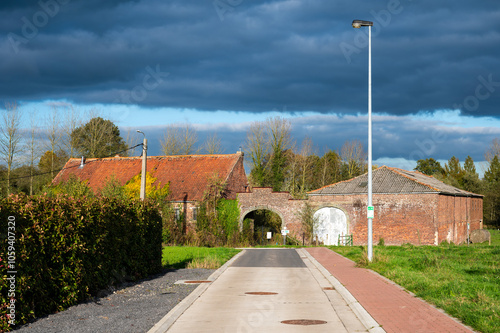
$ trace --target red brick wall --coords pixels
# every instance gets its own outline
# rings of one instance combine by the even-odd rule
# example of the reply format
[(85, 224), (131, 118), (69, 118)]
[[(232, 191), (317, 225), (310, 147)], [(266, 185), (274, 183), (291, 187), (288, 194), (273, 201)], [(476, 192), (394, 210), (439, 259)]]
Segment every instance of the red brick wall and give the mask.
[[(435, 244), (435, 211), (437, 195), (430, 194), (420, 195), (410, 195), (378, 194), (373, 196), (373, 202), (375, 213), (372, 226), (374, 244), (377, 244), (382, 237), (386, 245), (400, 245), (405, 243), (422, 244)], [(354, 245), (363, 245), (367, 243), (367, 195), (345, 195), (343, 196), (311, 196), (309, 200), (319, 206), (329, 206), (341, 208), (347, 215), (349, 233), (353, 234)]]
[(293, 200), (288, 192), (273, 192), (271, 188), (253, 188), (251, 193), (238, 193), (238, 202), (240, 206), (240, 226), (241, 228), (244, 217), (251, 212), (258, 209), (266, 209), (274, 212), (278, 214), (282, 221), (282, 228), (286, 226), (290, 231), (291, 234), (298, 238), (302, 236), (301, 224), (298, 220), (297, 212), (299, 211), (304, 203), (304, 200)]
[[(386, 245), (399, 245), (407, 243), (418, 245), (436, 245), (444, 241), (453, 242), (459, 244), (467, 240), (467, 221), (470, 221), (470, 231), (482, 228), (482, 198), (458, 197), (430, 193), (428, 194), (377, 194), (373, 196), (373, 203), (375, 211), (375, 216), (373, 220), (373, 241), (376, 245), (382, 237)], [(302, 233), (301, 226), (297, 213), (304, 204), (304, 200), (292, 200), (289, 194), (285, 192), (275, 193), (269, 188), (254, 188), (252, 193), (239, 193), (238, 197), (241, 210), (240, 223), (246, 214), (256, 209), (267, 209), (278, 213), (294, 237), (301, 238)], [(367, 241), (367, 195), (338, 195), (336, 196), (309, 196), (309, 202), (317, 209), (328, 207), (335, 207), (343, 210), (346, 214), (348, 226), (348, 232), (353, 234), (354, 245), (365, 245)]]
[(233, 200), (237, 198), (237, 193), (244, 192), (248, 184), (248, 180), (245, 173), (243, 161), (244, 157), (243, 153), (241, 153), (240, 157), (234, 167), (232, 171), (228, 177), (226, 190), (227, 198)]
[(482, 198), (462, 197), (458, 197), (447, 195), (439, 195), (438, 211), (439, 221), (438, 227), (439, 239), (439, 243), (444, 241), (451, 242), (458, 244), (465, 242), (467, 239), (467, 222), (470, 222), (470, 232), (477, 229), (482, 229), (483, 209), (482, 203)]

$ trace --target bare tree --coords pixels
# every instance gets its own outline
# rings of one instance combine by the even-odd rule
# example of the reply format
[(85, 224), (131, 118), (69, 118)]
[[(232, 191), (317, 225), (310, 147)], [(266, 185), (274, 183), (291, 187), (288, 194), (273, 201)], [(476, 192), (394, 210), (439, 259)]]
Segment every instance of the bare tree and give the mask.
[(162, 149), (164, 155), (181, 155), (179, 154), (188, 155), (198, 153), (200, 149), (195, 149), (195, 146), (198, 140), (197, 132), (188, 124), (183, 125), (185, 126), (180, 127), (175, 125), (171, 125), (167, 126), (167, 130), (161, 143)]
[(345, 178), (348, 179), (357, 176), (361, 174), (365, 171), (365, 167), (366, 155), (363, 149), (361, 142), (357, 140), (351, 141), (346, 141), (341, 149), (341, 157), (346, 167), (346, 171), (347, 173)]
[(64, 109), (64, 120), (62, 126), (62, 135), (63, 137), (62, 144), (70, 158), (74, 158), (76, 154), (76, 150), (74, 142), (71, 137), (71, 135), (76, 128), (80, 127), (83, 123), (83, 121), (78, 110), (76, 110), (72, 104), (67, 103), (63, 103), (58, 106)]
[(489, 163), (494, 157), (495, 156), (499, 156), (500, 158), (500, 141), (498, 138), (494, 138), (490, 144), (489, 148), (486, 152), (485, 154), (485, 158)]
[(181, 153), (185, 155), (199, 153), (199, 149), (195, 149), (195, 146), (198, 140), (198, 136), (196, 130), (192, 128), (189, 124), (187, 124), (182, 128), (181, 133), (182, 133), (181, 140)]
[(277, 117), (268, 118), (265, 123), (268, 131), (269, 132), (268, 137), (269, 139), (268, 144), (271, 151), (273, 154), (277, 151), (284, 151), (290, 148), (292, 143), (290, 131), (291, 131), (291, 125), (290, 121), (282, 117), (277, 116)]
[(173, 125), (168, 125), (163, 140), (160, 141), (161, 145), (163, 154), (167, 156), (172, 155), (179, 155), (181, 150), (180, 146), (179, 133), (178, 128)]
[(61, 123), (57, 105), (53, 103), (51, 111), (46, 119), (46, 136), (48, 140), (48, 148), (51, 153), (51, 179), (54, 179), (55, 161), (54, 156), (56, 155), (56, 151), (60, 148), (61, 139), (63, 134), (61, 130)]
[(224, 151), (221, 145), (221, 141), (218, 137), (216, 133), (213, 133), (215, 134), (209, 136), (206, 141), (204, 147), (205, 147), (205, 151), (209, 154), (220, 154)]
[[(130, 129), (128, 129), (125, 138), (124, 142), (127, 147), (132, 147), (137, 145), (140, 141), (142, 137), (142, 136), (135, 131), (133, 131)], [(142, 146), (140, 149), (141, 155), (142, 153)], [(135, 151), (134, 152), (138, 149), (137, 148), (133, 150)]]
[(29, 194), (33, 196), (33, 185), (34, 175), (35, 161), (40, 159), (40, 146), (37, 134), (38, 130), (37, 123), (35, 115), (37, 110), (32, 111), (30, 114), (30, 121), (29, 136), (26, 142), (26, 148), (28, 155), (27, 155), (29, 166), (30, 173), (29, 182)]
[(3, 114), (2, 123), (0, 129), (0, 155), (7, 165), (7, 197), (10, 193), (10, 181), (11, 173), (14, 163), (16, 154), (21, 151), (21, 147), (20, 143), (22, 136), (20, 125), (22, 115), (16, 104), (6, 104), (6, 109)]

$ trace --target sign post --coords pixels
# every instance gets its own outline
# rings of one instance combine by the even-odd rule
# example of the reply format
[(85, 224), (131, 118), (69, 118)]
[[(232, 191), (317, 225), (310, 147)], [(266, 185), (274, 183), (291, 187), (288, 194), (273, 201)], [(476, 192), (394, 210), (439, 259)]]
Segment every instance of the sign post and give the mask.
[(285, 225), (284, 229), (281, 230), (281, 234), (283, 235), (283, 245), (286, 245), (286, 236), (289, 232), (289, 229), (288, 231), (286, 226)]

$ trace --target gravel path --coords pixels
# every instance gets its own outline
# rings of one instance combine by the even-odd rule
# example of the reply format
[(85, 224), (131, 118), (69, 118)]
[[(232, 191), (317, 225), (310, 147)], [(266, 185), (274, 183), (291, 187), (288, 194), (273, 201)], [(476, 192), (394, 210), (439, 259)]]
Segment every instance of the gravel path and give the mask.
[(179, 280), (205, 280), (216, 270), (202, 269), (180, 269), (178, 270), (167, 270), (160, 274), (147, 279), (134, 283), (125, 284), (107, 295), (82, 304), (76, 305), (62, 312), (41, 318), (34, 322), (20, 327), (15, 332), (49, 333), (62, 332), (82, 333), (107, 332), (135, 333), (146, 332), (152, 327), (183, 299), (191, 293), (198, 285), (173, 284)]

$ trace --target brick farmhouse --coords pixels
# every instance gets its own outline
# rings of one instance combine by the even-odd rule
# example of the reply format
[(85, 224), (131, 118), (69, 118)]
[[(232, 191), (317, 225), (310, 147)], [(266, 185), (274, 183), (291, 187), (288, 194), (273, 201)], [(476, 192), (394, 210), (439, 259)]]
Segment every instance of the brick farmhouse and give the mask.
[[(160, 184), (164, 185), (169, 184), (169, 192), (168, 200), (174, 204), (177, 216), (184, 216), (187, 221), (193, 222), (196, 218), (196, 205), (202, 198), (211, 178), (216, 175), (227, 183), (225, 194), (228, 199), (236, 199), (236, 193), (245, 191), (248, 183), (243, 164), (243, 153), (239, 152), (235, 154), (203, 155), (147, 156), (147, 172), (151, 173), (157, 179), (154, 185)], [(118, 157), (86, 159), (84, 166), (80, 169), (81, 159), (75, 158), (70, 159), (54, 179), (53, 184), (65, 182), (73, 175), (81, 181), (87, 181), (87, 185), (96, 193), (100, 191), (107, 181), (114, 177), (123, 186), (135, 176), (141, 173), (142, 157)]]
[[(324, 244), (338, 244), (339, 236), (353, 235), (354, 245), (367, 244), (367, 174), (309, 192), (306, 200), (294, 200), (288, 192), (274, 192), (269, 188), (249, 188), (243, 164), (244, 154), (240, 152), (235, 154), (162, 156), (147, 157), (147, 170), (162, 184), (169, 184), (170, 193), (168, 200), (173, 203), (178, 216), (183, 216), (192, 228), (196, 219), (197, 205), (202, 199), (211, 177), (217, 175), (226, 182), (226, 198), (238, 200), (240, 211), (240, 227), (245, 217), (257, 209), (271, 210), (280, 216), (283, 228), (289, 229), (291, 236), (302, 239), (303, 232), (298, 213), (307, 202), (313, 207), (318, 223), (315, 229), (315, 237)], [(375, 244), (382, 238), (387, 245), (397, 245), (408, 243), (419, 245), (436, 245), (444, 241), (458, 243), (465, 242), (469, 233), (477, 229), (482, 229), (483, 197), (448, 185), (434, 178), (415, 171), (409, 171), (384, 166), (373, 171), (373, 204), (375, 211), (373, 222), (373, 240)], [(94, 192), (98, 192), (112, 176), (123, 185), (141, 172), (141, 157), (115, 157), (87, 160), (81, 169), (79, 159), (71, 159), (53, 180), (54, 184), (67, 181), (72, 175), (87, 183)]]

